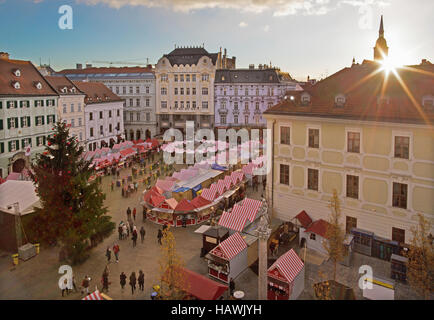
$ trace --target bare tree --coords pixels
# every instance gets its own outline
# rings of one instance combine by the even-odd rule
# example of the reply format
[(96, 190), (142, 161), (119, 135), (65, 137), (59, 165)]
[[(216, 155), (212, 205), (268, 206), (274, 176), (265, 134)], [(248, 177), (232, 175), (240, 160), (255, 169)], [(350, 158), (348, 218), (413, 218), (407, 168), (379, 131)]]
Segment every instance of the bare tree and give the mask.
[(407, 273), (407, 278), (411, 287), (420, 294), (423, 295), (426, 300), (430, 299), (430, 295), (434, 290), (434, 249), (432, 236), (430, 232), (431, 230), (431, 223), (421, 214), (417, 214), (418, 220), (418, 226), (412, 228), (413, 239), (411, 241), (409, 251), (404, 255), (408, 258)]

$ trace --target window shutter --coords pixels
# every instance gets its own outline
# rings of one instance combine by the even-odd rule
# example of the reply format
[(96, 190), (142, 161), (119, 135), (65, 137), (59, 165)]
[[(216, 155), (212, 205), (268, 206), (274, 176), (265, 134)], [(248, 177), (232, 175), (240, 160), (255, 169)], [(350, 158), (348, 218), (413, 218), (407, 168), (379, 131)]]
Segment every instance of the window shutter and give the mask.
[(37, 107), (37, 100), (34, 100), (34, 107)]
[(21, 128), (23, 128), (24, 122), (24, 117), (21, 117), (20, 120)]
[(17, 140), (15, 141), (16, 145), (16, 150), (17, 150), (21, 149), (19, 147), (19, 140)]
[(35, 126), (37, 126), (37, 122), (38, 116), (35, 116)]
[(14, 101), (14, 108), (17, 108), (18, 106), (18, 101)]
[(12, 150), (12, 141), (9, 141), (8, 144), (8, 149), (10, 153)]
[(4, 144), (2, 141), (0, 144), (0, 153), (4, 153)]
[(42, 125), (46, 124), (45, 123), (44, 120), (45, 120), (43, 116), (41, 117), (42, 121)]
[(46, 138), (47, 137), (43, 136), (43, 145), (47, 144), (46, 143)]
[(0, 119), (0, 130), (3, 130), (3, 119)]
[(25, 146), (26, 139), (22, 139), (21, 144), (22, 142), (22, 150), (23, 148), (24, 150)]
[(31, 147), (32, 145), (32, 138), (28, 138), (28, 143)]
[(41, 100), (41, 106), (44, 106), (44, 100)]
[(15, 128), (18, 128), (18, 117), (16, 117), (15, 120)]
[(31, 122), (30, 124), (31, 120), (31, 117), (29, 116), (27, 116), (27, 124), (29, 128), (31, 124)]
[(20, 101), (20, 108), (24, 107), (23, 106), (23, 101)]
[(8, 125), (8, 129), (12, 128), (11, 127), (11, 118), (8, 118), (7, 121)]
[(3, 106), (3, 102), (1, 101), (0, 101), (0, 108), (1, 110)]

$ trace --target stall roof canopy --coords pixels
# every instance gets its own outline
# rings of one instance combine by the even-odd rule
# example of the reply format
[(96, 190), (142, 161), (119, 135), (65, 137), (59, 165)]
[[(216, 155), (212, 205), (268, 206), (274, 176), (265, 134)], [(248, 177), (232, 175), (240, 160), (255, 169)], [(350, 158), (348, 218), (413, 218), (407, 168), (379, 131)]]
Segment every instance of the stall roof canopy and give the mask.
[(101, 297), (101, 293), (97, 290), (92, 293), (88, 295), (81, 299), (84, 300), (104, 300), (102, 296)]
[(164, 208), (173, 210), (177, 207), (178, 203), (176, 199), (172, 198), (168, 198), (170, 199), (166, 199), (162, 202), (159, 205), (160, 208)]
[(184, 276), (183, 278), (187, 285), (185, 290), (189, 295), (193, 296), (197, 299), (202, 300), (216, 300), (221, 297), (228, 288), (228, 286), (222, 284), (212, 280), (204, 276), (190, 270), (184, 268), (180, 268), (179, 272)]
[(273, 264), (268, 270), (268, 275), (273, 276), (273, 272), (277, 269), (280, 275), (284, 277), (288, 283), (294, 282), (293, 281), (301, 270), (303, 269), (304, 265), (302, 261), (298, 256), (293, 249), (291, 249), (277, 259)]
[(158, 179), (155, 185), (164, 191), (172, 191), (173, 187), (175, 183), (174, 181), (166, 180), (164, 180)]
[(160, 195), (152, 195), (150, 198), (150, 199), (149, 203), (155, 207), (158, 207), (162, 202), (166, 200), (164, 196)]
[(237, 255), (247, 248), (247, 245), (240, 233), (236, 232), (222, 242), (209, 253), (213, 254), (217, 253), (217, 251), (221, 250), (223, 254), (225, 259), (229, 261), (230, 260)]
[(328, 222), (322, 219), (319, 219), (311, 224), (306, 230), (305, 232), (308, 232), (313, 233), (319, 235), (324, 238), (327, 238), (326, 235), (329, 224)]
[(200, 208), (207, 205), (212, 203), (212, 202), (206, 199), (199, 195), (190, 201), (191, 204), (197, 208)]
[(8, 180), (0, 185), (0, 210), (11, 214), (15, 214), (14, 207), (10, 209), (7, 208), (15, 203), (19, 203), (19, 211), (21, 215), (25, 215), (34, 211), (34, 207), (40, 207), (40, 199), (35, 191), (35, 187), (31, 181), (24, 181)]
[(241, 208), (239, 205), (235, 205), (232, 210), (231, 212), (223, 212), (219, 220), (218, 225), (235, 231), (242, 231), (247, 221), (247, 219), (246, 215), (241, 214), (240, 211), (242, 209), (238, 209), (238, 207)]
[(182, 199), (177, 205), (175, 208), (175, 211), (183, 211), (181, 212), (193, 211), (195, 208), (188, 200), (184, 199)]
[(303, 210), (296, 216), (295, 217), (306, 230), (308, 227), (312, 222), (312, 220), (307, 213)]
[(213, 164), (212, 164), (211, 168), (215, 170), (224, 171), (228, 170), (227, 169), (227, 167), (221, 166), (215, 163)]

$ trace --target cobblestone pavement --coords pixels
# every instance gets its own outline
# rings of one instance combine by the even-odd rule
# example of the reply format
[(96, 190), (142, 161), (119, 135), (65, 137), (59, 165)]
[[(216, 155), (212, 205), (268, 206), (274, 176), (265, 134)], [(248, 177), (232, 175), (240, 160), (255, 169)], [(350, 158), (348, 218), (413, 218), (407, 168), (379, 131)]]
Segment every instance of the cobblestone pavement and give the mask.
[[(115, 299), (150, 299), (150, 287), (157, 282), (159, 271), (158, 259), (160, 250), (157, 240), (157, 233), (159, 226), (150, 222), (142, 222), (142, 210), (139, 204), (142, 193), (145, 187), (141, 184), (137, 193), (128, 198), (122, 198), (120, 187), (111, 192), (110, 187), (112, 179), (111, 175), (103, 178), (103, 190), (107, 193), (106, 205), (113, 220), (117, 224), (122, 220), (126, 221), (126, 210), (128, 206), (137, 208), (136, 225), (139, 230), (143, 224), (146, 231), (145, 240), (143, 244), (138, 240), (137, 247), (133, 248), (131, 239), (119, 240), (117, 230), (100, 244), (90, 251), (91, 257), (81, 265), (73, 267), (76, 283), (80, 285), (85, 274), (89, 275), (92, 279), (90, 288), (101, 287), (100, 279), (104, 268), (107, 264), (105, 253), (107, 246), (112, 247), (116, 241), (120, 246), (120, 262), (116, 263), (112, 254), (112, 262), (108, 264), (110, 273), (109, 277), (110, 285), (108, 295)], [(57, 282), (61, 276), (58, 272), (59, 265), (57, 248), (43, 248), (39, 255), (25, 262), (20, 260), (20, 264), (16, 268), (12, 267), (11, 255), (0, 255), (0, 299), (69, 299), (73, 300), (83, 298), (83, 294), (73, 292), (63, 298)], [(206, 275), (207, 271), (207, 263), (200, 255), (200, 249), (202, 245), (202, 235), (194, 233), (198, 226), (192, 226), (185, 228), (176, 228), (172, 229), (177, 242), (177, 249), (187, 268), (196, 272)], [(374, 275), (389, 279), (390, 263), (366, 256), (355, 254), (353, 267), (338, 266), (338, 281), (355, 289), (356, 299), (362, 299), (361, 291), (357, 286), (359, 277), (358, 270), (359, 266), (364, 264), (371, 265), (374, 271)], [(299, 299), (313, 299), (313, 292), (312, 285), (321, 280), (317, 271), (321, 270), (326, 274), (331, 274), (332, 266), (331, 262), (325, 262), (320, 266), (307, 263), (305, 289)], [(235, 279), (236, 290), (243, 290), (246, 294), (245, 299), (257, 299), (257, 275), (248, 268)], [(123, 270), (128, 278), (133, 270), (137, 274), (139, 270), (143, 270), (145, 277), (145, 291), (132, 294), (128, 282), (123, 292), (120, 287), (119, 275)], [(417, 299), (416, 295), (410, 290), (408, 285), (397, 284), (395, 299)], [(258, 191), (254, 192), (249, 188), (247, 193), (249, 197), (260, 199), (263, 192), (261, 185)], [(280, 250), (280, 255), (293, 246), (298, 254), (299, 249), (294, 240), (291, 245)], [(127, 176), (131, 169), (122, 169), (121, 177)]]

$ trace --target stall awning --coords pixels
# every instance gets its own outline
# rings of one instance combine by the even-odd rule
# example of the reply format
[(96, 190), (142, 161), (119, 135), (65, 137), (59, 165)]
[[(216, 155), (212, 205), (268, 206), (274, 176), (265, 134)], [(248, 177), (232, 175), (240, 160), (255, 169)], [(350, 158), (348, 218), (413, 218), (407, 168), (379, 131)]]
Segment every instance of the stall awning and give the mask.
[(164, 191), (172, 191), (174, 184), (175, 186), (175, 181), (165, 180), (158, 179), (155, 185), (157, 187), (158, 187)]
[(177, 207), (178, 203), (176, 199), (172, 198), (168, 199), (166, 199), (158, 205), (160, 208), (173, 210)]
[(243, 211), (243, 213), (250, 222), (254, 221), (257, 214), (262, 205), (262, 201), (257, 200), (249, 198), (245, 198), (241, 203), (241, 207)]
[(126, 148), (128, 149), (120, 150), (120, 154), (124, 157), (126, 158), (131, 156), (137, 153), (136, 152), (133, 148)]
[(303, 269), (304, 265), (302, 261), (298, 256), (292, 248), (290, 250), (278, 258), (268, 270), (268, 275), (273, 276), (274, 271), (277, 269), (280, 275), (284, 277), (289, 284), (295, 279), (299, 272)]
[(223, 254), (225, 259), (229, 261), (230, 260), (241, 252), (248, 247), (245, 241), (241, 235), (238, 232), (233, 234), (222, 242), (209, 253), (214, 254), (213, 252), (221, 250)]
[(202, 191), (201, 195), (203, 198), (211, 202), (214, 200), (216, 195), (217, 191), (216, 189), (213, 190), (206, 188)]
[(186, 212), (195, 210), (195, 208), (188, 200), (184, 199), (182, 199), (177, 205), (175, 209), (175, 211), (177, 211)]
[(200, 195), (191, 200), (190, 203), (197, 208), (200, 208), (207, 205), (211, 204), (212, 202), (202, 197), (204, 196)]
[(305, 231), (306, 232), (314, 233), (315, 234), (319, 235), (324, 238), (327, 238), (327, 231), (329, 224), (328, 222), (322, 219), (319, 219), (311, 224)]
[(162, 202), (166, 200), (164, 196), (160, 195), (152, 195), (150, 198), (150, 199), (149, 203), (155, 207), (158, 207)]
[(101, 294), (101, 293), (97, 290), (92, 293), (81, 299), (84, 300), (104, 300)]
[(221, 216), (219, 220), (218, 225), (235, 231), (242, 231), (244, 228), (247, 218), (246, 216), (242, 214), (238, 214), (236, 207), (240, 207), (237, 205), (235, 205), (232, 210), (233, 211), (229, 212), (224, 211)]

